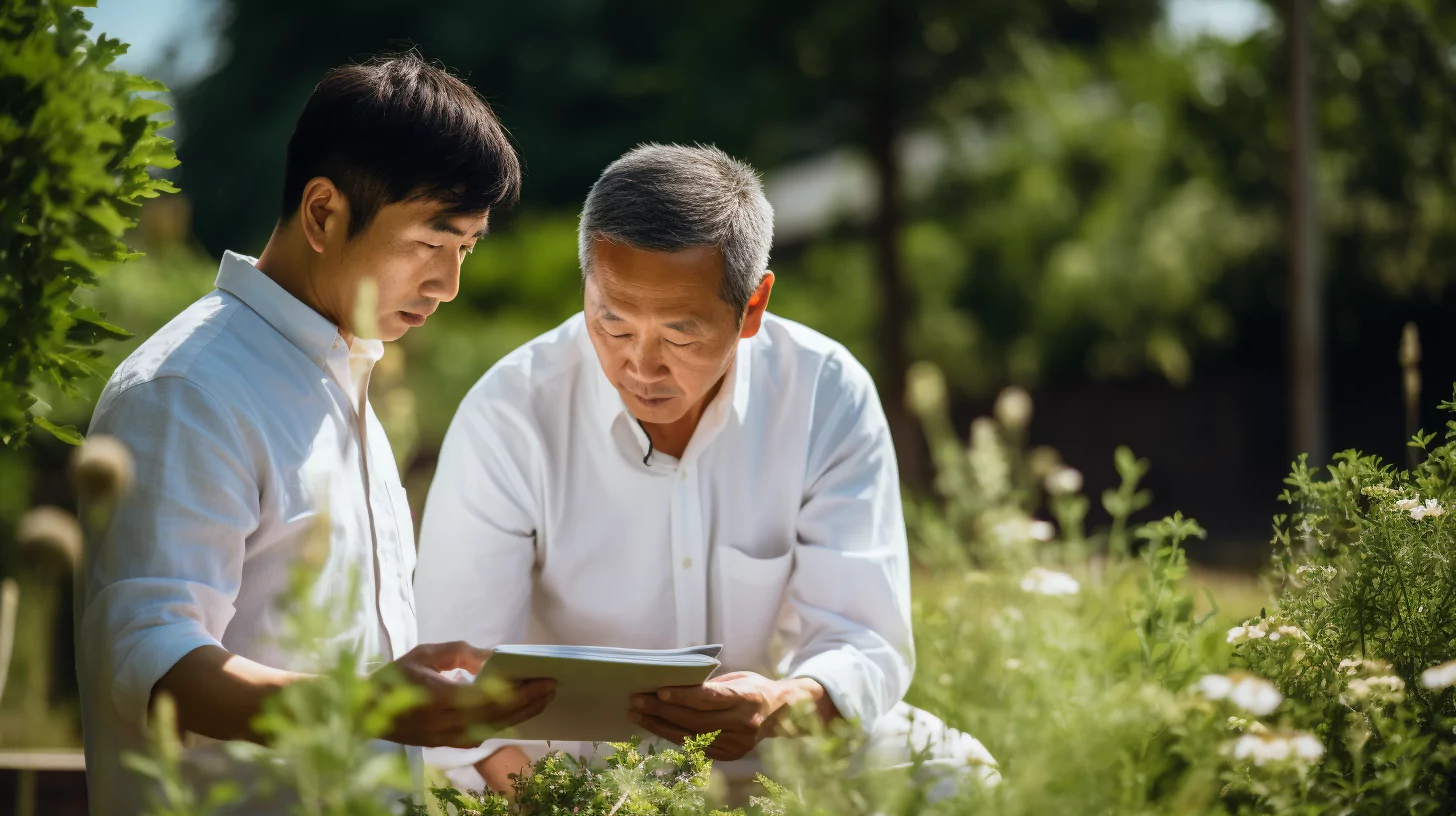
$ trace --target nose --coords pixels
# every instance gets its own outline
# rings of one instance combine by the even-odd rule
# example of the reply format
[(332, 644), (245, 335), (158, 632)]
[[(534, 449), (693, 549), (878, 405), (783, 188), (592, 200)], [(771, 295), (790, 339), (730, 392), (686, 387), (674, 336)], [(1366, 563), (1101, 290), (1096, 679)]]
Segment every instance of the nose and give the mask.
[(458, 295), (460, 287), (461, 271), (463, 258), (457, 258), (453, 260), (447, 260), (442, 264), (433, 268), (430, 275), (421, 288), (421, 294), (428, 298), (442, 302), (450, 302)]
[(628, 356), (628, 372), (645, 385), (665, 378), (668, 369), (664, 364), (660, 340), (649, 337), (644, 337), (635, 341), (631, 352)]

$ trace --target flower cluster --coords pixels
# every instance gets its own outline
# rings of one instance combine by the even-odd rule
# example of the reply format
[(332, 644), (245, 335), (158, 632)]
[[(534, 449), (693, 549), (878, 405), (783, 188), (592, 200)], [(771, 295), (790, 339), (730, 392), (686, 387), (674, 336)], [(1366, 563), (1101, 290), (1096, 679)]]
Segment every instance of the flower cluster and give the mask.
[(1417, 521), (1430, 517), (1439, 517), (1447, 512), (1437, 499), (1426, 499), (1423, 504), (1418, 494), (1415, 498), (1400, 499), (1394, 503), (1397, 509), (1408, 513), (1412, 519)]
[(1324, 746), (1316, 737), (1308, 733), (1295, 731), (1279, 732), (1270, 732), (1261, 727), (1253, 728), (1230, 743), (1226, 750), (1234, 759), (1251, 762), (1257, 766), (1289, 763), (1301, 767), (1307, 767), (1319, 761), (1324, 753)]
[(1197, 689), (1206, 699), (1218, 701), (1226, 700), (1255, 716), (1265, 716), (1271, 713), (1279, 706), (1283, 698), (1279, 691), (1267, 680), (1246, 672), (1232, 672), (1227, 674), (1209, 674), (1198, 680)]
[(1065, 573), (1049, 570), (1039, 567), (1033, 567), (1022, 579), (1020, 584), (1022, 591), (1049, 596), (1067, 596), (1079, 594), (1080, 584), (1075, 578)]
[(1267, 639), (1270, 643), (1276, 643), (1284, 639), (1302, 639), (1306, 637), (1305, 633), (1296, 626), (1284, 624), (1277, 624), (1273, 620), (1264, 619), (1256, 622), (1248, 621), (1241, 625), (1231, 628), (1227, 635), (1227, 642), (1236, 645), (1255, 640)]

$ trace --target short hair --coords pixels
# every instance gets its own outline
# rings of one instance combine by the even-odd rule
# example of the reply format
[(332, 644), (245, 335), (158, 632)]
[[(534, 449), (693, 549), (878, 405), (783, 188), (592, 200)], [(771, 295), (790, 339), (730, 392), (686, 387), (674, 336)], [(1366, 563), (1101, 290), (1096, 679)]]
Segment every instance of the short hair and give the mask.
[(350, 210), (349, 238), (355, 237), (367, 227), (383, 206), (408, 200), (439, 200), (450, 214), (481, 213), (518, 200), (522, 174), (519, 161), (505, 131), (486, 101), (469, 85), (413, 52), (379, 55), (365, 63), (335, 68), (313, 89), (288, 143), (281, 216), (286, 220), (298, 210), (304, 188), (311, 178), (328, 177), (349, 201)]
[(649, 143), (638, 146), (609, 165), (589, 191), (579, 222), (579, 260), (584, 281), (591, 271), (590, 248), (595, 238), (646, 250), (672, 252), (699, 246), (716, 246), (722, 254), (724, 271), (720, 294), (740, 315), (767, 272), (773, 229), (773, 213), (755, 169), (715, 147)]

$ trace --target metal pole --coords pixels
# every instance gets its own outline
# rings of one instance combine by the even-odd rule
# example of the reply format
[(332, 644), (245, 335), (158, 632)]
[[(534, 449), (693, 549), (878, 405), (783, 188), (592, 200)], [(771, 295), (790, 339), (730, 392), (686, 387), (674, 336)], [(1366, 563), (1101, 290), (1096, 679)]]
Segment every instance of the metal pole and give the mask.
[(1295, 453), (1307, 453), (1312, 464), (1321, 464), (1327, 460), (1325, 349), (1322, 313), (1322, 289), (1314, 182), (1315, 126), (1313, 115), (1310, 40), (1311, 0), (1286, 0), (1286, 44), (1288, 59), (1288, 109), (1290, 141), (1290, 267), (1288, 340), (1290, 384), (1289, 397), (1291, 440)]

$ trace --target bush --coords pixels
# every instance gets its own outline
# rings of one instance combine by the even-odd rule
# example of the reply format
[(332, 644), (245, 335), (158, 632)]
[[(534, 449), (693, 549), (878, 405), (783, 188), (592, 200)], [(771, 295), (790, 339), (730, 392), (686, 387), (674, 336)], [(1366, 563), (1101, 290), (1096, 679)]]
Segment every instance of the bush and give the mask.
[(80, 442), (76, 430), (51, 424), (36, 392), (48, 388), (67, 396), (77, 394), (76, 382), (95, 373), (90, 365), (101, 353), (94, 346), (104, 339), (128, 336), (96, 310), (72, 299), (77, 287), (90, 287), (112, 263), (136, 257), (119, 238), (132, 226), (137, 201), (175, 190), (167, 180), (151, 178), (148, 167), (169, 168), (177, 165), (170, 141), (156, 134), (165, 123), (151, 118), (169, 106), (139, 94), (165, 91), (162, 85), (108, 67), (126, 47), (114, 38), (89, 39), (90, 23), (62, 0), (10, 0), (0, 7), (0, 445), (23, 440), (33, 422), (69, 442)]

